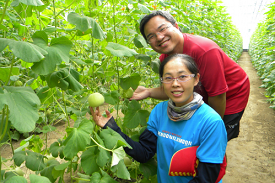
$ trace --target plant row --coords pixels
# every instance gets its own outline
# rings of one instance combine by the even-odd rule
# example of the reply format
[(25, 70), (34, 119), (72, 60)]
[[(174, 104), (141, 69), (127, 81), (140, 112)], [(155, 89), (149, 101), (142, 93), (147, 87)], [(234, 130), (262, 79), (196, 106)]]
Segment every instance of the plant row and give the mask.
[(249, 47), (249, 55), (251, 56), (251, 60), (253, 65), (256, 69), (258, 74), (262, 80), (263, 85), (262, 83), (261, 87), (266, 89), (265, 95), (268, 99), (271, 108), (275, 109), (275, 53), (274, 55), (275, 49), (275, 33), (274, 35), (275, 27), (275, 1), (268, 6), (268, 10), (266, 13), (266, 19), (259, 24), (256, 30), (252, 35)]

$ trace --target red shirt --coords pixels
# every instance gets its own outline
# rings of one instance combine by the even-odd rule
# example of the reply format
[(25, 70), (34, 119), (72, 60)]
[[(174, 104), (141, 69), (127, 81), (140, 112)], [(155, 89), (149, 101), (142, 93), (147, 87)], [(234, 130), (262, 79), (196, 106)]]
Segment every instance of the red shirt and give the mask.
[[(186, 54), (192, 57), (195, 61), (199, 69), (201, 86), (200, 91), (196, 91), (202, 95), (205, 102), (208, 103), (208, 96), (216, 96), (226, 92), (226, 106), (225, 115), (234, 114), (240, 112), (245, 109), (248, 101), (249, 93), (250, 89), (250, 85), (248, 77), (244, 70), (235, 62), (225, 54), (219, 46), (213, 41), (207, 38), (199, 36), (183, 33), (184, 41), (183, 54)], [(163, 54), (159, 57), (161, 62), (169, 55)]]

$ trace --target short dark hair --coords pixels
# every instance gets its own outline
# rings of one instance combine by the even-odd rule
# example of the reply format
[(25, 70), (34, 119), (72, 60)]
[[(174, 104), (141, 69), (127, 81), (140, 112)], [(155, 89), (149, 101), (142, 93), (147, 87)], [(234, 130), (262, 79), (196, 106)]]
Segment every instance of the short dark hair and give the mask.
[(163, 75), (164, 67), (167, 63), (175, 58), (180, 58), (181, 60), (185, 65), (189, 71), (193, 74), (195, 74), (196, 77), (199, 72), (199, 70), (197, 66), (197, 65), (192, 57), (188, 55), (184, 54), (173, 54), (175, 55), (171, 55), (165, 58), (161, 63), (159, 69), (159, 77), (161, 78)]
[(168, 21), (174, 26), (176, 25), (176, 20), (174, 18), (169, 12), (159, 10), (157, 11), (153, 11), (149, 14), (144, 16), (140, 22), (140, 31), (145, 40), (147, 41), (147, 40), (146, 36), (144, 32), (144, 28), (147, 22), (152, 18), (156, 16), (161, 16), (163, 17)]

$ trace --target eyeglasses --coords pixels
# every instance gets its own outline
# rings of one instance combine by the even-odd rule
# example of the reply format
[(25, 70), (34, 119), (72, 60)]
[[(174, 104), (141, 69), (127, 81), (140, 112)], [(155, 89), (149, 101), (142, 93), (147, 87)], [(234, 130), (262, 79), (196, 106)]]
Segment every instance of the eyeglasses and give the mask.
[(151, 33), (153, 34), (149, 34), (148, 38), (147, 36), (147, 41), (149, 44), (156, 41), (157, 35), (163, 34), (162, 35), (166, 33), (171, 26), (172, 25), (168, 25), (168, 26), (163, 27), (155, 34)]
[(161, 78), (161, 82), (164, 83), (170, 83), (174, 82), (175, 79), (179, 82), (185, 82), (189, 80), (193, 77), (195, 77), (195, 74), (192, 74), (188, 75), (181, 75), (178, 77), (174, 78), (172, 77), (167, 77)]

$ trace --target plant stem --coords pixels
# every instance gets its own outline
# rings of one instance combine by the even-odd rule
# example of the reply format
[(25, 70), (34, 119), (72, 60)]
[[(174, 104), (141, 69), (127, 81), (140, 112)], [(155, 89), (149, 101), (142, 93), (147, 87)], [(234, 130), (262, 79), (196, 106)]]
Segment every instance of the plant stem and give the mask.
[(69, 128), (70, 127), (69, 116), (68, 116), (66, 104), (64, 90), (62, 93), (63, 99), (65, 109), (65, 113), (68, 123)]
[(15, 57), (13, 53), (13, 55), (12, 62), (10, 68), (10, 70), (9, 74), (8, 79), (5, 84), (6, 85), (8, 85), (12, 72), (14, 61), (15, 63)]
[(55, 20), (57, 17), (58, 16), (63, 12), (69, 8), (76, 0), (73, 0), (70, 4), (58, 13), (55, 15)]
[[(92, 137), (90, 137), (93, 141), (95, 143), (100, 147), (105, 150), (111, 152), (113, 151), (111, 150), (106, 148), (97, 143)], [(94, 130), (93, 133), (95, 133)]]
[(6, 0), (5, 6), (3, 12), (0, 22), (0, 26), (1, 25), (5, 15), (5, 11), (6, 12), (9, 0)]

